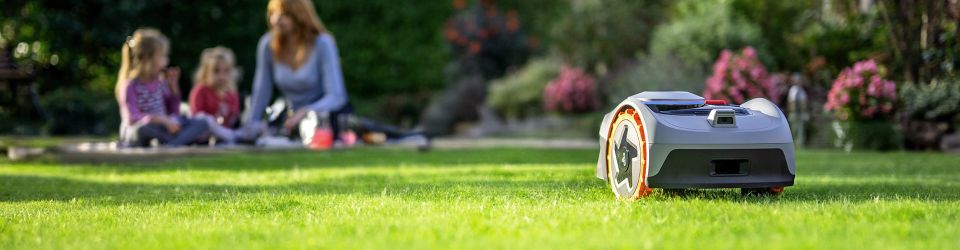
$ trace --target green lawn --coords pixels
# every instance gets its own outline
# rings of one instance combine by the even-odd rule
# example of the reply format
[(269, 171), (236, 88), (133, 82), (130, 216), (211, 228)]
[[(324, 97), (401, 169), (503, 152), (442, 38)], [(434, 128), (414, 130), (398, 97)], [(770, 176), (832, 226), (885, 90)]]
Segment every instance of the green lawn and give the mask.
[(846, 153), (819, 151), (798, 151), (796, 184), (779, 197), (743, 197), (735, 189), (702, 191), (677, 196), (657, 192), (651, 197), (635, 202), (616, 201), (602, 181), (594, 178), (595, 150), (526, 150), (522, 149), (438, 150), (427, 153), (384, 149), (355, 149), (346, 151), (242, 154), (139, 164), (109, 165), (65, 165), (41, 162), (15, 163), (0, 161), (0, 248), (38, 249), (117, 248), (156, 249), (205, 248), (467, 248), (472, 249), (503, 248), (716, 248), (739, 249), (744, 247), (770, 249), (855, 248), (957, 249), (960, 243), (960, 156), (926, 153)]

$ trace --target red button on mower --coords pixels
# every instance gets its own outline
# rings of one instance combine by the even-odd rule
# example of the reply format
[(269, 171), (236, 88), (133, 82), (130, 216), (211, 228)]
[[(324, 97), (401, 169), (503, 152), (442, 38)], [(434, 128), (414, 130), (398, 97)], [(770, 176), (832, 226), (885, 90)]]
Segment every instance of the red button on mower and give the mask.
[(705, 104), (710, 105), (728, 105), (728, 103), (724, 100), (705, 100)]

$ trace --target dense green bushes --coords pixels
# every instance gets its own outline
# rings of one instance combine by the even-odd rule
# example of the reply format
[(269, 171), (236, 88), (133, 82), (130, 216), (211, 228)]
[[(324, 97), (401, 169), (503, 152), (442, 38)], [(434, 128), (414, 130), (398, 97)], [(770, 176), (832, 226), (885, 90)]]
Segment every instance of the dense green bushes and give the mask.
[(667, 4), (659, 0), (588, 0), (586, 1), (572, 1), (569, 12), (561, 18), (557, 20), (551, 34), (557, 52), (571, 65), (580, 67), (598, 75), (603, 75), (609, 70), (614, 69), (628, 62), (638, 53), (646, 51), (652, 30), (663, 20), (663, 11)]
[(541, 115), (543, 112), (543, 91), (549, 82), (556, 77), (559, 72), (561, 64), (551, 59), (537, 59), (531, 61), (521, 69), (517, 71), (491, 83), (489, 96), (486, 101), (492, 107), (499, 111), (509, 119), (513, 119)]
[(607, 83), (605, 94), (607, 103), (612, 106), (618, 104), (626, 98), (642, 91), (687, 91), (700, 94), (704, 87), (705, 72), (700, 65), (695, 65), (676, 58), (662, 55), (639, 56), (636, 63), (619, 71), (615, 72), (615, 77)]
[(943, 79), (920, 84), (910, 83), (902, 85), (898, 94), (901, 101), (900, 106), (903, 116), (900, 124), (903, 129), (910, 132), (905, 134), (905, 147), (909, 149), (934, 150), (939, 150), (941, 146), (941, 140), (945, 134), (955, 132), (958, 119), (960, 115), (960, 86), (956, 79)]
[[(616, 81), (627, 68), (632, 68), (636, 63), (635, 57), (646, 52), (652, 30), (665, 19), (663, 13), (669, 6), (667, 1), (653, 0), (634, 1), (622, 0), (587, 0), (583, 1), (557, 2), (542, 6), (546, 13), (557, 13), (557, 15), (538, 15), (540, 19), (553, 17), (548, 28), (544, 28), (535, 23), (534, 27), (549, 31), (548, 42), (548, 53), (533, 61), (518, 72), (491, 86), (491, 94), (488, 103), (509, 118), (524, 117), (545, 112), (543, 97), (548, 82), (554, 79), (563, 65), (586, 70), (586, 74), (597, 76), (596, 87), (587, 88), (602, 92), (610, 81)], [(621, 89), (635, 89), (636, 84), (621, 81), (614, 85)], [(595, 108), (601, 106), (603, 101), (602, 93), (596, 96), (592, 93), (585, 96), (592, 100), (601, 100), (599, 105), (587, 105)], [(532, 93), (518, 93), (521, 91), (529, 91)]]
[(443, 66), (448, 62), (449, 57), (443, 41), (441, 30), (442, 24), (453, 13), (448, 1), (433, 1), (417, 2), (365, 0), (356, 1), (341, 0), (339, 1), (315, 1), (318, 13), (337, 39), (349, 92), (353, 95), (364, 97), (380, 96), (386, 93), (409, 93), (421, 90), (431, 90), (443, 86)]
[[(190, 87), (189, 73), (195, 68), (200, 50), (220, 44), (233, 48), (244, 73), (240, 85), (241, 92), (247, 92), (254, 69), (256, 44), (260, 36), (266, 32), (264, 1), (205, 2), (159, 1), (117, 1), (97, 0), (78, 2), (50, 1), (16, 1), (2, 0), (0, 27), (0, 46), (26, 46), (24, 53), (17, 53), (18, 61), (36, 72), (41, 100), (60, 88), (69, 88), (73, 91), (93, 91), (92, 96), (111, 96), (105, 94), (112, 93), (119, 61), (119, 47), (123, 40), (138, 27), (153, 26), (164, 32), (172, 40), (171, 63), (185, 71), (180, 84), (184, 90)], [(452, 11), (448, 1), (431, 1), (414, 4), (400, 1), (376, 1), (372, 0), (342, 1), (317, 1), (317, 12), (335, 36), (339, 46), (348, 90), (356, 102), (391, 94), (401, 94), (435, 89), (443, 85), (442, 70), (448, 59), (440, 28)], [(104, 113), (97, 117), (118, 115)], [(109, 98), (102, 102), (115, 102)]]
[[(20, 42), (38, 42), (40, 49), (35, 62), (40, 70), (59, 70), (70, 83), (53, 83), (46, 78), (41, 80), (44, 92), (65, 84), (91, 84), (103, 89), (112, 89), (112, 78), (118, 62), (118, 48), (123, 39), (138, 27), (147, 26), (157, 27), (172, 40), (171, 64), (192, 71), (202, 49), (220, 44), (233, 48), (237, 52), (240, 65), (246, 70), (247, 79), (251, 77), (255, 56), (254, 50), (259, 37), (267, 31), (265, 20), (265, 3), (258, 1), (231, 2), (229, 6), (213, 2), (143, 1), (88, 1), (84, 3), (64, 3), (56, 1), (22, 2), (5, 3), (3, 15), (19, 17), (2, 21), (11, 32), (2, 34), (12, 44)], [(317, 3), (317, 10), (327, 26), (336, 36), (343, 60), (345, 74), (351, 94), (359, 96), (374, 96), (387, 91), (408, 91), (442, 85), (440, 69), (447, 62), (439, 28), (450, 13), (449, 3), (417, 4), (367, 0), (363, 1), (323, 1)], [(49, 57), (58, 54), (59, 64), (50, 65)], [(189, 86), (188, 79), (182, 79), (182, 85)], [(243, 81), (242, 86), (248, 86), (250, 81)]]
[(660, 56), (671, 55), (690, 63), (694, 63), (706, 68), (712, 63), (722, 49), (737, 49), (747, 46), (754, 46), (762, 56), (767, 54), (760, 28), (755, 24), (742, 19), (735, 15), (733, 8), (729, 0), (722, 1), (680, 1), (674, 7), (674, 13), (669, 22), (656, 28), (651, 43), (651, 52)]
[[(349, 93), (361, 114), (413, 127), (421, 117), (440, 117), (444, 126), (477, 118), (475, 103), (484, 101), (505, 116), (520, 118), (543, 111), (542, 100), (544, 86), (565, 65), (581, 68), (595, 77), (601, 100), (611, 105), (636, 92), (661, 89), (688, 90), (699, 94), (711, 65), (724, 49), (737, 50), (747, 46), (755, 47), (761, 63), (772, 72), (792, 73), (805, 88), (814, 104), (826, 102), (826, 91), (841, 69), (861, 60), (873, 59), (890, 69), (883, 76), (898, 82), (919, 82), (918, 87), (903, 88), (904, 116), (914, 120), (945, 120), (924, 110), (935, 102), (935, 110), (949, 109), (950, 99), (921, 86), (936, 79), (954, 79), (960, 63), (959, 15), (950, 11), (960, 5), (946, 1), (884, 1), (644, 0), (527, 0), (523, 1), (453, 0), (417, 2), (362, 0), (315, 1), (320, 16), (338, 40)], [(87, 0), (83, 2), (0, 0), (0, 47), (13, 48), (20, 63), (37, 74), (42, 103), (53, 116), (69, 111), (113, 123), (117, 116), (111, 94), (119, 59), (118, 46), (138, 26), (156, 26), (173, 41), (172, 63), (191, 73), (201, 49), (219, 44), (233, 48), (244, 71), (240, 92), (249, 92), (257, 39), (266, 31), (264, 1), (208, 2)], [(483, 29), (471, 29), (465, 20), (474, 20), (477, 27), (512, 27), (516, 18), (520, 24), (514, 35), (484, 40), (475, 54), (468, 53), (473, 45), (450, 40), (449, 27), (457, 27), (457, 33), (480, 37)], [(113, 124), (94, 124), (79, 132), (57, 124), (72, 119), (51, 119), (47, 131), (58, 133), (112, 133)], [(457, 107), (434, 115), (420, 116), (432, 95), (437, 107)], [(188, 73), (181, 80), (182, 89), (189, 89)], [(955, 86), (954, 80), (934, 87)], [(0, 109), (0, 118), (12, 119)], [(12, 130), (7, 126), (0, 126), (0, 132)], [(822, 105), (813, 105), (816, 114)], [(533, 63), (524, 63), (529, 55)]]
[(901, 100), (901, 105), (905, 114), (912, 118), (924, 120), (945, 121), (951, 122), (957, 119), (960, 114), (960, 84), (955, 80), (936, 80), (925, 84), (917, 84), (909, 83), (901, 86), (899, 96)]
[[(119, 61), (119, 47), (123, 40), (138, 27), (147, 26), (157, 27), (172, 40), (171, 65), (178, 66), (186, 73), (180, 82), (182, 89), (190, 89), (189, 73), (195, 68), (200, 50), (220, 44), (232, 48), (243, 71), (240, 87), (241, 92), (248, 93), (254, 68), (256, 42), (267, 29), (264, 17), (266, 2), (249, 0), (225, 2), (140, 1), (91, 0), (74, 2), (48, 1), (0, 0), (0, 46), (23, 47), (23, 52), (17, 55), (18, 62), (37, 73), (41, 99), (63, 87), (71, 91), (96, 92), (90, 96), (106, 96), (112, 92)], [(367, 115), (380, 115), (385, 106), (397, 106), (397, 100), (417, 100), (412, 103), (399, 104), (420, 111), (425, 105), (422, 97), (437, 91), (445, 85), (444, 67), (453, 59), (443, 37), (443, 23), (455, 13), (452, 4), (476, 5), (480, 0), (416, 2), (363, 0), (351, 1), (315, 1), (318, 14), (337, 39), (348, 90), (356, 107)], [(497, 4), (503, 8), (516, 11), (525, 29), (530, 31), (530, 41), (539, 48), (551, 43), (550, 37), (545, 35), (566, 5), (548, 0), (506, 1)], [(384, 117), (388, 120), (415, 119), (420, 113), (403, 111), (405, 118)], [(112, 112), (95, 115), (112, 119), (118, 114)], [(55, 106), (52, 101), (46, 101), (48, 106)]]
[(110, 115), (119, 113), (117, 102), (111, 100), (113, 95), (82, 90), (74, 87), (67, 87), (55, 90), (46, 94), (41, 105), (48, 114), (48, 120), (44, 126), (43, 131), (54, 134), (105, 134), (114, 133), (119, 127), (120, 122), (119, 115)]

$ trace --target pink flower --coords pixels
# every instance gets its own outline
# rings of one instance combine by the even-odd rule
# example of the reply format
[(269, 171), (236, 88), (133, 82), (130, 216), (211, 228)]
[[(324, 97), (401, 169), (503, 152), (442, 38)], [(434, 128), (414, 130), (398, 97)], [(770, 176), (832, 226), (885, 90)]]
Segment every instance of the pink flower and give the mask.
[(754, 48), (747, 46), (749, 47), (744, 48), (742, 52), (743, 55), (748, 58), (757, 58), (757, 54)]
[(875, 61), (871, 59), (864, 61), (862, 61), (855, 63), (853, 71), (857, 72), (876, 72), (877, 70), (877, 65)]
[(861, 111), (861, 115), (866, 118), (872, 118), (876, 112), (877, 111), (877, 107), (873, 106), (871, 106)]
[(557, 77), (548, 83), (544, 90), (544, 108), (550, 111), (569, 112), (585, 112), (592, 111), (601, 105), (597, 97), (595, 84), (596, 80), (588, 74), (577, 68), (564, 65)]
[(846, 77), (847, 85), (848, 87), (852, 87), (857, 88), (863, 86), (863, 77), (857, 74), (853, 74), (853, 75), (847, 78)]
[(888, 81), (884, 82), (883, 87), (884, 96), (888, 99), (892, 100), (896, 100), (897, 99), (896, 90), (896, 86), (894, 82), (892, 81)]
[[(853, 67), (843, 69), (834, 82), (828, 94), (828, 100), (824, 106), (825, 110), (833, 112), (839, 120), (855, 119), (868, 119), (887, 118), (893, 111), (893, 103), (896, 99), (896, 83), (883, 79), (878, 65), (872, 59), (855, 63)], [(856, 95), (856, 102), (850, 102), (852, 93)]]
[(750, 69), (749, 73), (751, 78), (755, 80), (763, 80), (764, 78), (764, 70), (761, 68), (758, 67)]
[(741, 93), (735, 89), (731, 88), (729, 89), (728, 90), (728, 95), (733, 98), (734, 101), (736, 101), (736, 103), (741, 103), (745, 100), (742, 99), (744, 99)]
[(713, 66), (713, 72), (711, 76), (707, 78), (705, 84), (704, 97), (712, 99), (723, 99), (733, 103), (742, 103), (745, 99), (760, 97), (766, 98), (777, 104), (779, 97), (779, 89), (778, 85), (784, 81), (774, 79), (766, 70), (764, 66), (757, 59), (757, 53), (755, 49), (751, 47), (745, 47), (739, 54), (735, 54), (727, 50), (723, 50)]
[(724, 61), (729, 60), (732, 58), (733, 54), (730, 50), (724, 49), (722, 52), (721, 50), (720, 59), (726, 60)]
[(721, 91), (723, 86), (723, 80), (722, 76), (715, 75), (708, 78), (707, 83), (706, 90), (707, 88), (707, 93), (709, 94)]

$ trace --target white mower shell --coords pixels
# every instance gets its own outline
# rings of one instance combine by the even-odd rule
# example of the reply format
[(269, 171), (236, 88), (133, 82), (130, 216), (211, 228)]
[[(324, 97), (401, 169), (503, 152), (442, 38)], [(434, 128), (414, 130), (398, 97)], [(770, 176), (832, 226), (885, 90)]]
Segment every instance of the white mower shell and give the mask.
[(652, 188), (678, 189), (695, 188), (742, 188), (747, 192), (780, 193), (784, 187), (793, 185), (795, 173), (794, 146), (790, 128), (784, 115), (774, 103), (762, 98), (752, 99), (740, 105), (728, 105), (721, 101), (710, 101), (689, 92), (671, 91), (647, 91), (629, 97), (604, 117), (599, 130), (600, 149), (596, 171), (596, 177), (609, 182), (612, 190), (619, 198), (636, 198), (648, 194)]

